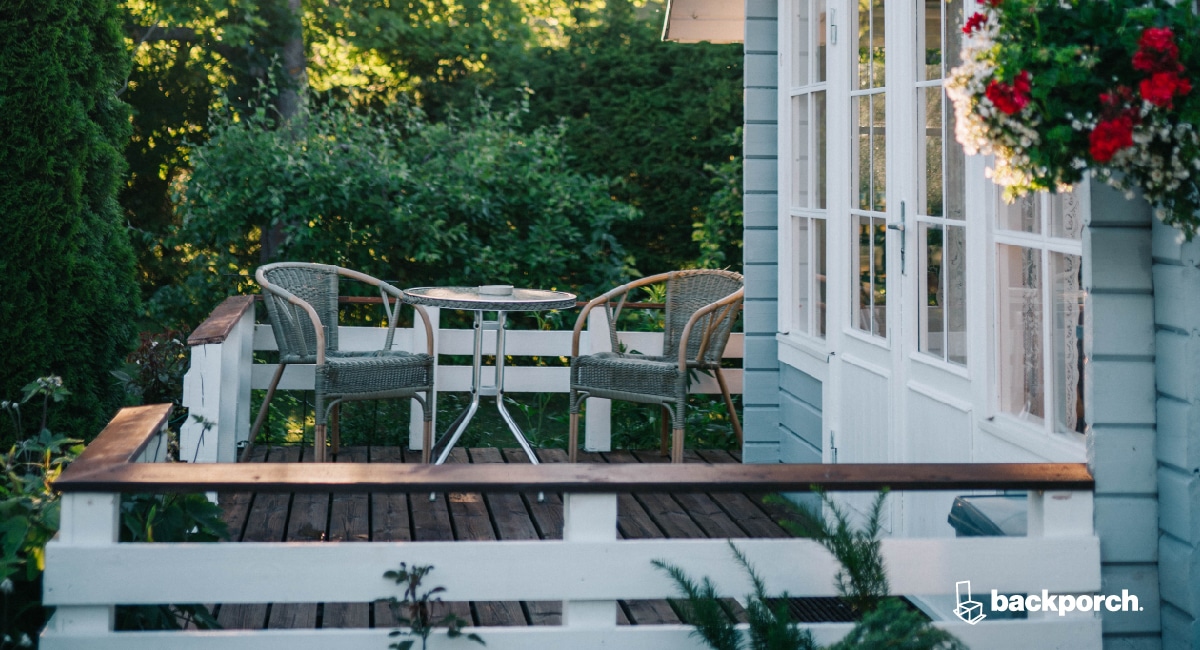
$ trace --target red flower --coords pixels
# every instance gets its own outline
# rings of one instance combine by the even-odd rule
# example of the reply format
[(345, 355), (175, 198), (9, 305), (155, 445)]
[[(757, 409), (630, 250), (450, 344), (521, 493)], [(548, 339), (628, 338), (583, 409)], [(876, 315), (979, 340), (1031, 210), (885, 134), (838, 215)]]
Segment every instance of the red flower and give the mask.
[(983, 26), (987, 21), (987, 15), (977, 12), (976, 12), (967, 20), (966, 24), (962, 29), (963, 34), (969, 34)]
[(1147, 79), (1141, 81), (1139, 87), (1142, 98), (1160, 108), (1173, 108), (1173, 97), (1185, 95), (1192, 89), (1189, 81), (1174, 72), (1157, 72)]
[(1031, 80), (1028, 71), (1021, 71), (1014, 80), (1012, 85), (1006, 84), (997, 80), (990, 81), (985, 92), (987, 98), (1001, 111), (1009, 115), (1015, 114), (1024, 108), (1030, 101)]
[(1173, 31), (1169, 28), (1146, 28), (1139, 41), (1139, 48), (1132, 58), (1133, 65), (1137, 70), (1147, 72), (1182, 72), (1183, 68), (1178, 61), (1179, 51), (1174, 39)]
[(1090, 153), (1097, 162), (1104, 163), (1108, 162), (1119, 150), (1133, 145), (1132, 137), (1133, 121), (1129, 115), (1122, 115), (1116, 118), (1098, 123), (1089, 135)]

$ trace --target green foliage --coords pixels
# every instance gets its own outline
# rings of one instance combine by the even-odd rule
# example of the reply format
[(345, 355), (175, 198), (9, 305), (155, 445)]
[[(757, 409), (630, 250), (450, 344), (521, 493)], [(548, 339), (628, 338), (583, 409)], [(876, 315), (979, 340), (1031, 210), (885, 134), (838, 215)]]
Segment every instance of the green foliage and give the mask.
[[(643, 218), (619, 225), (613, 231), (644, 274), (695, 267), (699, 252), (692, 239), (693, 223), (708, 222), (714, 179), (721, 181), (726, 166), (740, 151), (740, 141), (729, 137), (742, 122), (742, 47), (737, 44), (685, 44), (662, 42), (663, 3), (616, 0), (599, 8), (577, 7), (563, 28), (566, 45), (532, 49), (528, 57), (493, 62), (496, 81), (490, 88), (499, 96), (508, 88), (531, 89), (529, 125), (565, 124), (564, 142), (576, 156), (576, 168), (583, 173), (621, 179), (612, 188), (613, 195), (641, 209)], [(738, 248), (731, 237), (719, 243), (727, 264), (736, 268), (741, 262)], [(734, 228), (740, 232), (740, 213)]]
[[(345, 265), (404, 286), (502, 283), (589, 292), (618, 283), (631, 273), (611, 232), (615, 224), (635, 218), (635, 210), (610, 198), (605, 181), (575, 173), (569, 166), (558, 130), (521, 128), (522, 110), (497, 111), (482, 102), (468, 114), (430, 125), (417, 110), (357, 113), (341, 101), (330, 101), (280, 130), (266, 109), (235, 119), (230, 115), (211, 126), (211, 139), (193, 150), (194, 171), (179, 199), (184, 220), (162, 253), (189, 260), (190, 275), (184, 285), (162, 289), (154, 301), (159, 312), (198, 321), (223, 295), (258, 291), (250, 277), (262, 262), (300, 259)], [(273, 256), (264, 260), (264, 236), (274, 237)]]
[[(889, 595), (890, 589), (880, 548), (881, 518), (888, 491), (884, 488), (875, 499), (862, 526), (858, 528), (852, 525), (849, 513), (826, 493), (817, 490), (831, 517), (812, 516), (796, 522), (785, 521), (780, 524), (790, 532), (813, 537), (838, 559), (841, 567), (836, 577), (836, 586), (843, 599), (859, 614), (873, 611), (882, 599)], [(778, 503), (791, 503), (779, 498)]]
[[(433, 569), (433, 565), (415, 565), (410, 568), (405, 562), (400, 562), (399, 569), (385, 572), (383, 577), (405, 587), (402, 598), (391, 597), (385, 601), (397, 619), (408, 630), (395, 630), (389, 633), (389, 637), (410, 636), (421, 640), (421, 650), (427, 649), (428, 638), (436, 627), (446, 627), (448, 638), (464, 637), (481, 645), (487, 645), (479, 635), (472, 633), (464, 635), (461, 628), (468, 622), (449, 612), (437, 618), (433, 610), (442, 603), (440, 594), (445, 592), (445, 587), (423, 588), (423, 581)], [(416, 639), (407, 639), (390, 644), (389, 648), (395, 650), (411, 650), (415, 645)]]
[[(795, 534), (812, 536), (832, 553), (841, 566), (836, 578), (836, 586), (841, 596), (860, 616), (848, 635), (827, 650), (967, 650), (966, 646), (948, 633), (933, 627), (925, 617), (899, 599), (889, 596), (889, 588), (879, 542), (881, 516), (887, 493), (886, 488), (876, 498), (861, 529), (851, 525), (848, 513), (826, 494), (817, 490), (833, 521), (828, 521), (815, 512), (799, 521), (781, 520), (780, 524)], [(737, 562), (751, 578), (756, 592), (748, 599), (747, 611), (751, 646), (754, 650), (816, 650), (817, 646), (809, 633), (796, 627), (783, 604), (773, 603), (766, 593), (765, 584), (740, 550), (730, 542)], [(698, 628), (693, 634), (701, 637), (715, 650), (737, 650), (745, 646), (733, 620), (720, 606), (719, 596), (708, 578), (698, 585), (681, 570), (661, 560), (654, 560), (653, 565), (668, 572), (688, 600), (681, 602), (682, 620)], [(777, 497), (776, 502), (795, 507), (791, 502)], [(789, 597), (785, 592), (778, 597), (785, 603)]]
[(715, 650), (739, 650), (747, 647), (751, 650), (816, 650), (817, 646), (809, 631), (799, 628), (791, 619), (787, 607), (788, 593), (784, 593), (774, 598), (767, 595), (765, 583), (739, 548), (729, 541), (735, 559), (751, 580), (755, 591), (747, 597), (746, 612), (749, 625), (749, 646), (745, 644), (728, 610), (707, 576), (698, 585), (679, 568), (662, 560), (653, 560), (652, 564), (668, 573), (687, 600), (672, 600), (681, 613), (682, 620), (696, 627), (692, 634), (703, 639)]
[(190, 359), (190, 350), (186, 343), (187, 331), (169, 329), (159, 333), (143, 332), (139, 334), (138, 345), (126, 358), (126, 368), (111, 373), (125, 389), (129, 397), (139, 404), (171, 403), (176, 405), (175, 414), (182, 414), (183, 376), (188, 370)]
[[(0, 348), (5, 351), (0, 364), (0, 395), (14, 395), (25, 376), (54, 373), (64, 377), (76, 395), (66, 407), (55, 412), (55, 429), (85, 437), (97, 433), (121, 401), (121, 392), (108, 375), (129, 349), (137, 300), (132, 254), (116, 198), (124, 167), (120, 149), (128, 133), (128, 109), (113, 95), (127, 71), (128, 59), (118, 28), (116, 6), (106, 0), (9, 1), (0, 8), (0, 66), (4, 71), (4, 90), (0, 95), (0, 174), (7, 181), (0, 197), (0, 238), (5, 252), (0, 257), (0, 280), (5, 288), (5, 299), (0, 302)], [(0, 429), (0, 449), (12, 444), (19, 437)]]
[[(742, 193), (743, 181), (741, 156), (731, 156), (729, 160), (718, 165), (705, 164), (704, 170), (712, 175), (711, 183), (715, 189), (704, 209), (698, 215), (700, 220), (693, 224), (692, 240), (699, 245), (699, 256), (696, 263), (699, 268), (731, 268), (741, 271), (741, 262), (743, 211)], [(740, 145), (743, 130), (738, 126), (731, 140)]]

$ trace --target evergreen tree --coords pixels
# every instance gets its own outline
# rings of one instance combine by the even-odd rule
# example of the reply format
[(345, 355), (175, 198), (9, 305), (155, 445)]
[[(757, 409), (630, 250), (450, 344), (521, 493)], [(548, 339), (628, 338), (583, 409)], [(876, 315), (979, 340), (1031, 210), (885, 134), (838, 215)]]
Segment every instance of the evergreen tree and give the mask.
[(128, 57), (119, 28), (114, 0), (9, 0), (0, 5), (0, 212), (0, 288), (0, 398), (17, 399), (21, 386), (39, 376), (58, 373), (72, 393), (52, 426), (55, 431), (91, 439), (120, 405), (123, 392), (108, 372), (119, 367), (133, 340), (137, 299), (132, 253), (116, 196), (126, 167), (120, 152), (129, 133), (129, 112), (115, 95), (128, 69)]

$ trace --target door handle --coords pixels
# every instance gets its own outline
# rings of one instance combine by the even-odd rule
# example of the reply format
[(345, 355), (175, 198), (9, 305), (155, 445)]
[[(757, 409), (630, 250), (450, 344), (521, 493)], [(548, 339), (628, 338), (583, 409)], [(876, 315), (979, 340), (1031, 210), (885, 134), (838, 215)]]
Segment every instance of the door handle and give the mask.
[(900, 219), (899, 223), (890, 223), (886, 225), (887, 229), (897, 231), (900, 235), (901, 274), (906, 275), (905, 263), (906, 253), (906, 239), (904, 235), (906, 227), (906, 205), (904, 201), (901, 201)]

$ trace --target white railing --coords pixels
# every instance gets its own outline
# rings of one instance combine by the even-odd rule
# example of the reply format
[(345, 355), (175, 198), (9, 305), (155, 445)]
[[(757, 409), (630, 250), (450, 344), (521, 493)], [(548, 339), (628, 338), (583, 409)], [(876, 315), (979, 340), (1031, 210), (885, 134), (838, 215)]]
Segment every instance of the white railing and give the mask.
[[(1094, 594), (1101, 587), (1099, 543), (1093, 529), (1092, 482), (1083, 465), (765, 465), (665, 465), (648, 478), (634, 466), (598, 464), (505, 465), (505, 471), (488, 473), (482, 465), (427, 466), (327, 464), (169, 464), (152, 462), (151, 441), (165, 427), (166, 407), (140, 407), (123, 411), (55, 485), (64, 492), (60, 533), (47, 547), (44, 603), (57, 608), (42, 637), (43, 650), (86, 648), (94, 650), (219, 650), (306, 649), (381, 650), (389, 644), (388, 629), (329, 629), (114, 632), (114, 604), (367, 602), (400, 594), (381, 574), (402, 562), (435, 566), (430, 583), (446, 587), (447, 601), (564, 601), (561, 626), (474, 628), (492, 650), (524, 650), (532, 648), (693, 650), (703, 647), (683, 625), (617, 625), (615, 601), (676, 597), (674, 586), (650, 561), (664, 558), (696, 577), (710, 575), (722, 593), (737, 597), (752, 590), (724, 540), (616, 540), (617, 491), (799, 490), (818, 482), (829, 490), (874, 490), (882, 482), (900, 490), (1031, 487), (1028, 537), (889, 539), (882, 542), (893, 594), (952, 596), (956, 581), (971, 580), (978, 601), (995, 589), (1002, 593)], [(119, 492), (178, 491), (361, 491), (364, 482), (378, 490), (423, 493), (457, 487), (471, 491), (543, 489), (564, 492), (563, 540), (481, 542), (117, 543)], [(1029, 619), (963, 623), (944, 610), (938, 623), (975, 649), (1094, 648), (1101, 646), (1101, 620), (1093, 613), (1031, 614)], [(786, 590), (793, 596), (832, 596), (837, 563), (817, 542), (801, 539), (736, 540), (774, 594)], [(849, 624), (807, 625), (822, 644), (846, 635)], [(442, 634), (433, 648), (478, 648)]]
[[(184, 380), (184, 404), (191, 416), (181, 429), (180, 458), (193, 462), (231, 462), (236, 458), (238, 445), (248, 439), (250, 427), (250, 390), (267, 388), (277, 365), (253, 362), (253, 352), (278, 350), (269, 324), (255, 324), (252, 303), (246, 296), (224, 302), (209, 321), (220, 321), (206, 332), (207, 321), (191, 338), (192, 362)], [(508, 365), (505, 370), (505, 392), (567, 393), (570, 369), (564, 367)], [(571, 331), (508, 330), (505, 353), (510, 356), (569, 357), (571, 347)], [(591, 398), (585, 413), (585, 450), (606, 452), (610, 447), (610, 400)], [(472, 329), (440, 329), (440, 309), (427, 307), (434, 332), (435, 354), (471, 356), (473, 341)], [(340, 327), (339, 347), (344, 350), (378, 350), (384, 344), (385, 330), (371, 327)], [(463, 365), (439, 365), (435, 371), (436, 382), (433, 408), (436, 415), (436, 391), (465, 392), (470, 389), (471, 369), (469, 361)], [(610, 344), (603, 310), (595, 310), (580, 338), (582, 351), (607, 350)], [(279, 385), (279, 390), (311, 390), (314, 382), (314, 366), (293, 364), (287, 367)], [(647, 354), (662, 354), (662, 334), (657, 332), (621, 332), (621, 340), (628, 348)], [(397, 328), (393, 346), (404, 351), (424, 347), (425, 333), (419, 320), (413, 329)], [(413, 409), (409, 442), (410, 449), (420, 449), (422, 425), (419, 409)], [(720, 394), (716, 380), (703, 374), (692, 388), (695, 393)], [(742, 370), (730, 369), (723, 372), (731, 393), (742, 393)], [(742, 358), (743, 335), (733, 334), (725, 351), (725, 358)], [(484, 335), (484, 355), (495, 355), (495, 338)], [(491, 380), (485, 367), (485, 383)]]

